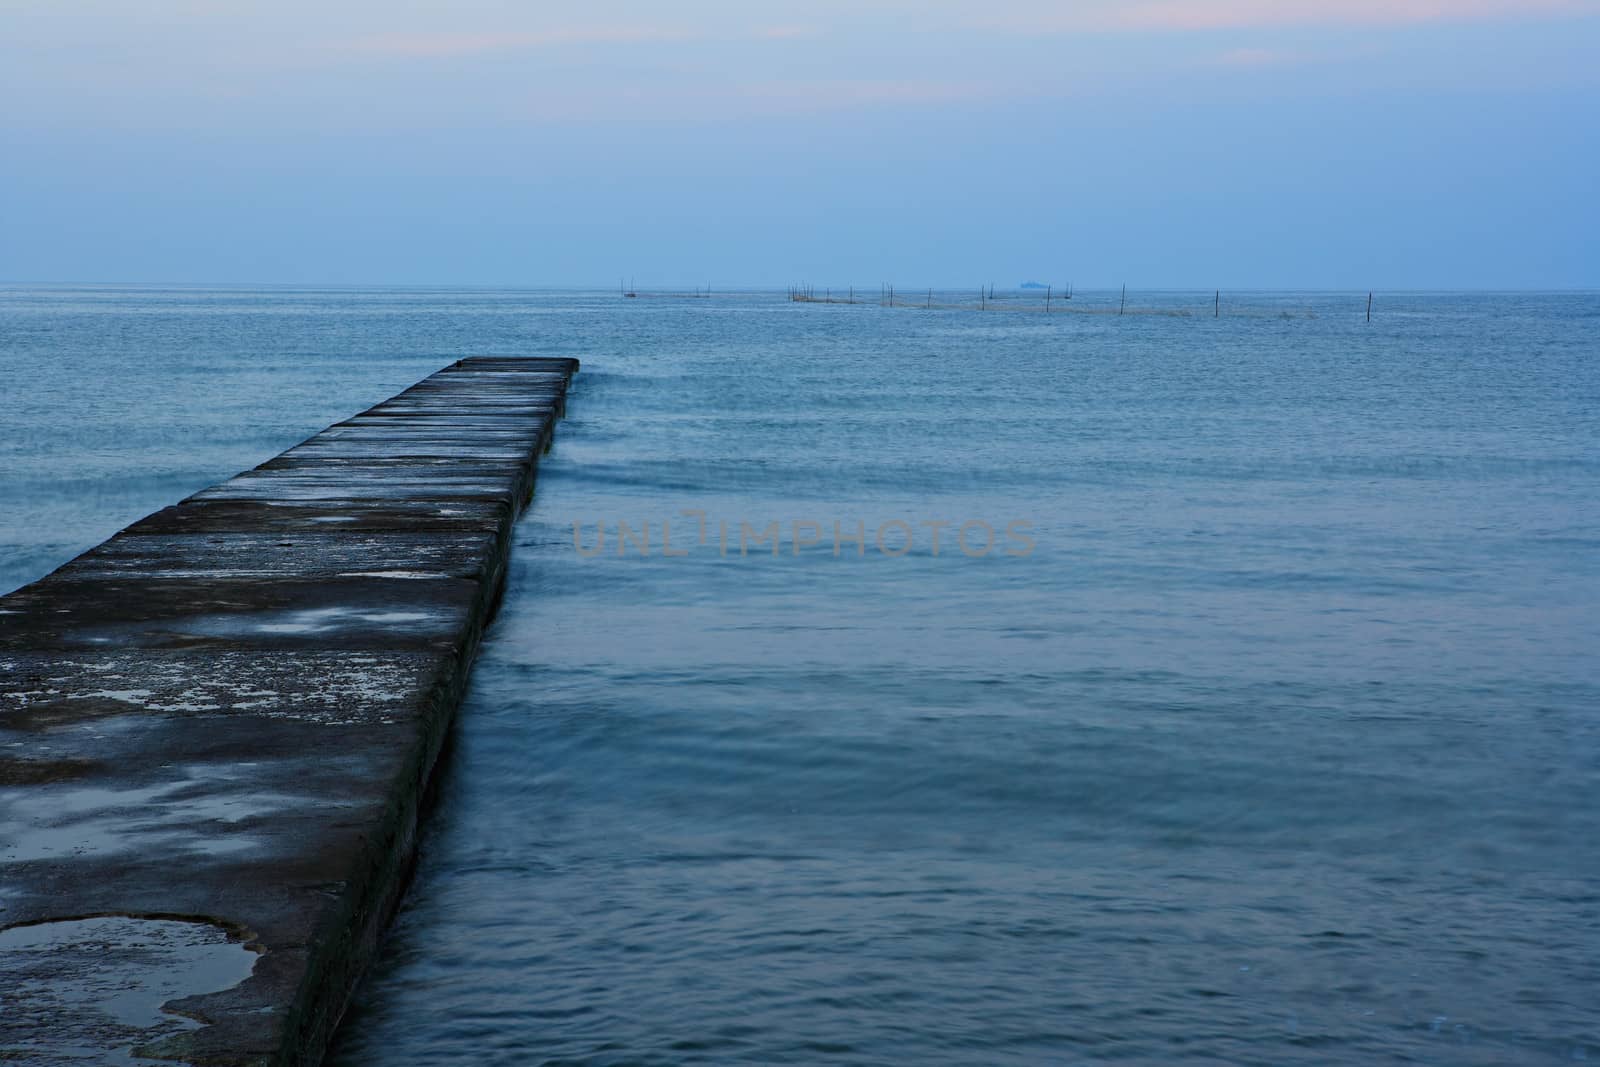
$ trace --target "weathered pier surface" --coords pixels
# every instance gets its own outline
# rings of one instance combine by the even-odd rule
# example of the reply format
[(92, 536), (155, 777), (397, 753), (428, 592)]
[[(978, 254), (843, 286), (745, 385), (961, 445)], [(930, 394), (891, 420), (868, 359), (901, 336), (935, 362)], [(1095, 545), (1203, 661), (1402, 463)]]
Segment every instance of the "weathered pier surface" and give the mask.
[(538, 457), (548, 447), (577, 360), (477, 358), (463, 360), (256, 468), (146, 518), (38, 582), (0, 599), (0, 1063), (304, 1064), (318, 1061), (401, 893), (414, 851), (420, 803), (504, 580), (514, 519), (531, 496)]

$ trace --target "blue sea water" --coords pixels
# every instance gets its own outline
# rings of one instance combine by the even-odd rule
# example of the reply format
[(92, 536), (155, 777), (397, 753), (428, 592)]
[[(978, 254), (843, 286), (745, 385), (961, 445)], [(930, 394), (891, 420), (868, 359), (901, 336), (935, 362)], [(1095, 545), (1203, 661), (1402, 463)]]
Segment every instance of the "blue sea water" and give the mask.
[[(789, 303), (781, 293), (625, 300), (613, 293), (0, 288), (0, 589), (28, 581), (140, 515), (264, 458), (463, 354), (576, 354), (585, 364), (518, 541), (507, 598), (478, 663), (409, 900), (335, 1047), (334, 1064), (1093, 1063), (1561, 1062), (1600, 1056), (1600, 447), (1600, 298), (1590, 294), (1381, 294), (1369, 325), (1364, 294), (1237, 294), (1148, 294), (1077, 295), (1074, 314), (1038, 314), (1036, 293), (1003, 295), (989, 312)], [(751, 543), (776, 521), (782, 544)]]

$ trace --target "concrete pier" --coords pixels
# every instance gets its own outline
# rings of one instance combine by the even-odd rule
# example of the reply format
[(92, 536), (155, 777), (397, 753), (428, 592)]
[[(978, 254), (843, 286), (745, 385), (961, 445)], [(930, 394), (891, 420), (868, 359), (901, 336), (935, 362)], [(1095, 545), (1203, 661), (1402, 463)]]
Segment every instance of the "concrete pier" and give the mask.
[(43, 579), (0, 599), (0, 1063), (316, 1064), (399, 899), (413, 858), (420, 804), (504, 581), (513, 522), (531, 495), (539, 456), (549, 445), (576, 359), (468, 358), (255, 468), (142, 520)]

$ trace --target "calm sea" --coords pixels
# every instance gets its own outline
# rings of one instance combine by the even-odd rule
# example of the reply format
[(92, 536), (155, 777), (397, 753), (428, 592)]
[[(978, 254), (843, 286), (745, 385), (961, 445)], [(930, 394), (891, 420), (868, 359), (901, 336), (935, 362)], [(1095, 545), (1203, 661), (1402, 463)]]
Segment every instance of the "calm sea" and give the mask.
[[(1363, 294), (1224, 294), (1130, 294), (1130, 315), (1021, 312), (1039, 297), (1004, 293), (990, 312), (790, 304), (780, 292), (681, 299), (573, 292), (208, 290), (0, 288), (0, 589), (29, 581), (141, 515), (260, 460), (464, 354), (577, 354), (585, 365), (518, 541), (508, 597), (479, 662), (409, 899), (333, 1055), (339, 1067), (447, 1064), (1398, 1062), (1495, 1064), (1600, 1059), (1600, 296), (1380, 294), (1369, 326)], [(1077, 294), (1074, 308), (1115, 309), (1117, 295)]]

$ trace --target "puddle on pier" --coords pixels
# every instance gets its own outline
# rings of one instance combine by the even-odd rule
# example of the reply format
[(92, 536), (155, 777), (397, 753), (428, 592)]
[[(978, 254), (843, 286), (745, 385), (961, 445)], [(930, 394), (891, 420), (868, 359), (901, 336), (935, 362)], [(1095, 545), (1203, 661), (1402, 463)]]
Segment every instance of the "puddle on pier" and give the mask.
[[(50, 921), (0, 930), (0, 1047), (24, 1055), (27, 1063), (147, 1064), (157, 1062), (134, 1055), (134, 1047), (199, 1026), (196, 1021), (162, 1008), (169, 1001), (230, 989), (250, 976), (258, 955), (222, 926), (202, 920), (151, 919), (117, 915)], [(14, 1025), (29, 1036), (21, 1045), (7, 1032)]]

